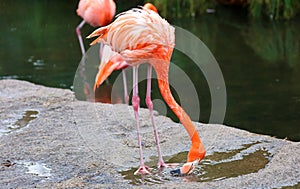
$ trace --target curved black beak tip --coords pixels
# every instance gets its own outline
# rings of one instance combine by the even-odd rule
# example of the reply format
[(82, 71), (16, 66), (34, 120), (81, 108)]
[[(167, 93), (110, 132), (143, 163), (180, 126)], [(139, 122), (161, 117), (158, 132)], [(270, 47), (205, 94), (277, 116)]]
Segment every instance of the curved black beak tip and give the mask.
[(174, 169), (176, 170), (172, 170), (170, 171), (171, 175), (176, 176), (182, 175), (181, 174), (181, 173), (180, 169)]

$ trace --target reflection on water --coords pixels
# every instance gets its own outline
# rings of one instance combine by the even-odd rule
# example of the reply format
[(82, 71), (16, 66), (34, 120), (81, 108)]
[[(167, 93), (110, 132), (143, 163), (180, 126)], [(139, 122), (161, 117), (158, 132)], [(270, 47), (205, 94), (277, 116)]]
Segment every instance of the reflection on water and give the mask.
[[(299, 42), (300, 21), (296, 20), (287, 22), (249, 21), (244, 12), (234, 12), (224, 9), (217, 9), (216, 14), (203, 15), (196, 19), (169, 19), (170, 23), (184, 28), (190, 31), (200, 38), (209, 48), (215, 56), (223, 73), (227, 90), (227, 107), (225, 123), (231, 125), (254, 132), (300, 141), (299, 123), (300, 119), (300, 71)], [(22, 79), (44, 85), (65, 88), (71, 88), (76, 70), (79, 64), (81, 57), (80, 49), (75, 31), (75, 27), (79, 24), (80, 19), (75, 12), (78, 2), (69, 0), (65, 1), (55, 1), (42, 0), (29, 3), (19, 0), (14, 1), (0, 1), (0, 9), (1, 33), (0, 40), (0, 78), (11, 78)], [(210, 116), (211, 100), (208, 85), (201, 71), (188, 57), (175, 50), (171, 60), (185, 71), (196, 86), (201, 107), (200, 122), (208, 122)], [(137, 2), (117, 1), (118, 12), (143, 3)], [(153, 81), (153, 99), (161, 98), (156, 83)], [(83, 37), (95, 30), (88, 25), (82, 28)], [(141, 99), (144, 99), (146, 82), (142, 82), (140, 88)], [(103, 86), (104, 92), (99, 92), (100, 96), (109, 96), (110, 87)], [(110, 84), (112, 85), (119, 72), (110, 77)], [(84, 92), (93, 94), (87, 87)], [(86, 48), (90, 41), (84, 40)], [(119, 93), (122, 100), (123, 93)], [(187, 100), (191, 98), (187, 96)]]
[[(142, 176), (133, 174), (138, 168), (133, 168), (129, 170), (121, 172), (121, 175), (126, 179), (130, 181), (130, 184), (137, 185), (148, 185), (164, 183), (170, 181), (175, 182), (179, 181), (192, 182), (203, 182), (214, 181), (243, 175), (257, 172), (261, 169), (265, 167), (268, 162), (269, 162), (270, 154), (267, 150), (258, 149), (254, 152), (242, 155), (242, 158), (235, 158), (235, 156), (241, 155), (241, 152), (245, 150), (258, 143), (254, 143), (250, 144), (246, 144), (243, 148), (227, 152), (215, 152), (214, 154), (206, 156), (196, 168), (193, 174), (188, 176), (182, 177), (172, 177), (169, 172), (171, 169), (167, 168), (163, 170), (153, 168), (150, 175), (146, 175)], [(174, 156), (170, 158), (164, 158), (169, 159), (166, 163), (173, 163), (184, 162), (187, 156), (188, 151), (174, 155)], [(146, 164), (152, 167), (156, 167), (152, 160), (152, 162), (147, 162)]]
[(299, 45), (300, 37), (298, 34), (299, 26), (292, 22), (287, 22), (281, 23), (273, 22), (263, 23), (261, 22), (251, 23), (249, 27), (245, 30), (244, 35), (246, 44), (250, 46), (257, 55), (271, 63), (276, 63), (280, 62), (285, 63), (292, 67), (296, 66), (299, 62), (300, 58), (300, 43)]

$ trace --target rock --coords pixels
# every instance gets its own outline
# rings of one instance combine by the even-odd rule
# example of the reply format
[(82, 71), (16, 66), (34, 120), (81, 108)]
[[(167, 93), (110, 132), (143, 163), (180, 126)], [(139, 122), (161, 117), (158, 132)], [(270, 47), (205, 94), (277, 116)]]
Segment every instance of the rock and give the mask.
[[(145, 161), (152, 169), (153, 174), (144, 177), (132, 175), (139, 165), (139, 156), (136, 135), (135, 123), (132, 108), (126, 105), (115, 105), (85, 102), (76, 100), (73, 93), (69, 90), (50, 88), (33, 84), (28, 82), (15, 80), (0, 80), (0, 172), (0, 188), (134, 188), (138, 187), (149, 188), (280, 188), (286, 186), (299, 187), (300, 177), (300, 142), (293, 142), (251, 133), (223, 125), (195, 123), (207, 150), (207, 156), (198, 166), (193, 175), (182, 177), (172, 177), (169, 173), (170, 168), (161, 171), (155, 168), (157, 161), (156, 147), (149, 112), (145, 109), (140, 109), (140, 119)], [(162, 152), (166, 161), (170, 162), (184, 163), (190, 143), (189, 139), (184, 129), (180, 124), (172, 122), (169, 118), (155, 114), (156, 120), (161, 141)], [(30, 165), (39, 165), (37, 170), (44, 173), (28, 170)]]

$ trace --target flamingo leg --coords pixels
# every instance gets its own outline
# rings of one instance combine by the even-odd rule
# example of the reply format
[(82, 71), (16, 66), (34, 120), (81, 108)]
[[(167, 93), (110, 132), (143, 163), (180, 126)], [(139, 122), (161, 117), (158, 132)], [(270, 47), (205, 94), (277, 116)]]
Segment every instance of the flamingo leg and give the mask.
[(164, 160), (163, 160), (160, 148), (160, 144), (157, 130), (156, 125), (153, 114), (153, 104), (151, 98), (151, 85), (152, 71), (152, 67), (149, 63), (148, 65), (147, 74), (147, 86), (146, 99), (146, 103), (149, 110), (152, 123), (155, 137), (156, 145), (157, 143), (158, 159), (158, 166), (159, 168), (168, 166), (164, 163)]
[(82, 57), (85, 53), (85, 50), (82, 38), (80, 29), (82, 28), (85, 23), (85, 22), (83, 19), (82, 22), (76, 27), (76, 31), (80, 45), (82, 54)]
[(139, 120), (138, 112), (140, 101), (140, 99), (138, 95), (138, 67), (133, 67), (133, 89), (132, 104), (136, 121), (137, 131), (138, 137), (138, 141), (140, 157), (140, 165), (139, 169), (133, 174), (145, 174), (150, 173), (149, 170), (150, 169), (146, 166), (145, 166), (143, 158), (142, 146), (140, 133)]
[(127, 89), (127, 85), (126, 72), (124, 68), (122, 71), (123, 79), (124, 93), (124, 100), (127, 105), (128, 105), (129, 101), (129, 97)]
[(99, 45), (100, 45), (99, 51), (100, 61), (103, 55), (103, 52), (104, 44), (100, 43)]

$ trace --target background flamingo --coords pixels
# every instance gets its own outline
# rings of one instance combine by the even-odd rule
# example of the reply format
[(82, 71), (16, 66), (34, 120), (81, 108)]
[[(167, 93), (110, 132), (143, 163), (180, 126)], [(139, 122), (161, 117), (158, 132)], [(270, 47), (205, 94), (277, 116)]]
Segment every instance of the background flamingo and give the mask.
[(86, 23), (87, 23), (94, 27), (104, 26), (110, 23), (112, 20), (115, 14), (116, 10), (116, 6), (114, 1), (112, 0), (80, 0), (78, 5), (77, 14), (83, 19), (80, 24), (76, 27), (76, 33), (77, 33), (81, 49), (83, 55), (85, 54), (85, 50), (80, 30), (84, 25)]
[(187, 163), (177, 170), (171, 171), (171, 173), (178, 174), (187, 174), (191, 173), (198, 161), (204, 158), (206, 152), (197, 131), (190, 118), (182, 108), (177, 103), (173, 97), (170, 90), (168, 80), (168, 71), (171, 57), (175, 44), (175, 29), (165, 20), (160, 17), (155, 11), (146, 8), (142, 9), (133, 9), (123, 13), (112, 23), (108, 26), (97, 29), (88, 38), (99, 36), (92, 44), (99, 42), (110, 46), (112, 52), (107, 61), (100, 66), (96, 79), (95, 87), (98, 87), (112, 72), (121, 62), (125, 61), (128, 65), (133, 66), (133, 90), (132, 103), (136, 120), (138, 136), (138, 140), (140, 151), (140, 167), (134, 174), (140, 173), (142, 174), (149, 173), (149, 168), (144, 164), (142, 150), (141, 140), (139, 128), (138, 113), (140, 99), (138, 95), (138, 65), (149, 62), (148, 71), (148, 76), (146, 102), (151, 114), (156, 140), (158, 147), (159, 160), (158, 164), (161, 168), (166, 166), (161, 156), (158, 137), (152, 113), (153, 107), (150, 94), (151, 90), (151, 70), (153, 65), (156, 72), (160, 91), (165, 101), (179, 119), (184, 126), (190, 137), (192, 144), (188, 156)]
[[(114, 1), (112, 0), (80, 0), (79, 2), (77, 11), (76, 11), (79, 16), (83, 18), (83, 19), (80, 24), (76, 27), (76, 31), (79, 41), (81, 49), (82, 55), (83, 57), (85, 53), (85, 50), (82, 38), (80, 29), (84, 26), (85, 23), (87, 23), (94, 27), (104, 26), (110, 23), (112, 20), (115, 14), (116, 10), (116, 5)], [(129, 104), (128, 103), (129, 98), (127, 92), (126, 74), (124, 68), (122, 71), (123, 76), (124, 88), (124, 93), (125, 103)], [(90, 90), (90, 88), (86, 82), (85, 81), (84, 87), (85, 85), (85, 90), (86, 96), (90, 96), (91, 95)], [(101, 59), (102, 49), (103, 47), (100, 43), (100, 57)], [(84, 75), (83, 78), (85, 78)]]

